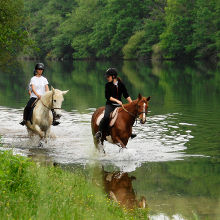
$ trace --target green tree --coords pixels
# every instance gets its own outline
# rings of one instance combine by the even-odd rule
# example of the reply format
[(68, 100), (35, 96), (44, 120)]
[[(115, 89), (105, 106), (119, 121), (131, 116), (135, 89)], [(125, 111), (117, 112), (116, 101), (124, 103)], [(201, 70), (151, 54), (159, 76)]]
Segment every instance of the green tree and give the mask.
[(164, 9), (166, 5), (166, 1), (165, 0), (161, 0), (151, 1), (151, 0), (147, 2), (147, 4), (148, 12), (143, 20), (144, 24), (140, 26), (141, 30), (134, 33), (126, 44), (123, 49), (124, 58), (130, 58), (145, 57), (150, 58), (152, 53), (152, 47), (153, 45), (158, 43), (160, 39), (159, 38), (160, 34), (163, 32), (165, 25), (164, 17), (165, 13), (164, 14)]
[(59, 1), (53, 0), (44, 0), (46, 1), (38, 0), (39, 1), (33, 0), (25, 1), (25, 11), (27, 18), (25, 24), (32, 35), (31, 37), (36, 41), (38, 47), (39, 47), (40, 51), (34, 51), (31, 53), (35, 56), (46, 57), (51, 58), (52, 56), (51, 51), (57, 46), (52, 43), (53, 37), (57, 36), (60, 25), (66, 20), (66, 16), (71, 12), (73, 6), (75, 6), (75, 1), (69, 0), (63, 0)]
[(146, 1), (133, 0), (133, 1), (129, 0), (125, 2), (122, 0), (108, 0), (106, 5), (101, 13), (101, 17), (95, 25), (94, 30), (90, 37), (91, 37), (90, 44), (92, 48), (96, 51), (96, 57), (112, 57), (116, 56), (118, 57), (122, 56), (122, 49), (134, 32), (140, 29), (141, 23), (141, 19), (146, 15), (147, 11), (147, 5), (145, 5)]
[(24, 18), (23, 13), (24, 9), (23, 4), (23, 0), (0, 0), (0, 49), (1, 53), (0, 58), (4, 56), (6, 54), (13, 54), (13, 55), (20, 51), (23, 47), (23, 45), (27, 43), (27, 33), (22, 24), (23, 24)]
[(217, 57), (217, 50), (219, 50), (218, 44), (219, 38), (220, 16), (220, 12), (219, 5), (216, 0), (204, 1), (206, 0), (197, 0), (195, 5), (194, 10), (195, 17), (193, 25), (192, 24), (193, 30), (192, 43), (188, 46), (187, 47), (187, 52), (191, 52), (192, 51), (194, 52), (196, 57), (198, 58), (205, 57), (213, 57), (211, 56)]
[(163, 49), (165, 58), (179, 58), (186, 54), (187, 54), (186, 47), (191, 44), (192, 40), (193, 27), (192, 27), (194, 15), (193, 16), (194, 1), (180, 0), (168, 0), (167, 3), (167, 7), (165, 7), (165, 19), (166, 27), (164, 31), (160, 36), (161, 42), (160, 40), (160, 45)]

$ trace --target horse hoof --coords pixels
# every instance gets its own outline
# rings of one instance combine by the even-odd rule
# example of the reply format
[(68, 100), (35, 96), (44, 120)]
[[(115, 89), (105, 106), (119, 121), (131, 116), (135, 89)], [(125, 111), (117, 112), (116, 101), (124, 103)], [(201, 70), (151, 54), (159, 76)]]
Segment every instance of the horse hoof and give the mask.
[(119, 153), (123, 150), (128, 148), (126, 147), (122, 147), (119, 149)]

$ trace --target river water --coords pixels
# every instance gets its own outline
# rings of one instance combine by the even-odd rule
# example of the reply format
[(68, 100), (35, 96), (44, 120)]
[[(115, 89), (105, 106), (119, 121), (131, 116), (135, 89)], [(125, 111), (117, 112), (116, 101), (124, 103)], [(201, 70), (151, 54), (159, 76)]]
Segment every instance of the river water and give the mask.
[[(201, 63), (185, 64), (176, 64), (169, 61), (162, 64), (152, 64), (132, 61), (98, 62), (79, 61), (69, 62), (46, 62), (45, 75), (52, 86), (61, 90), (69, 90), (64, 101), (61, 122), (60, 126), (52, 127), (52, 131), (56, 137), (39, 147), (37, 138), (29, 140), (25, 127), (18, 125), (22, 118), (23, 108), (28, 100), (27, 85), (32, 75), (35, 63), (31, 61), (22, 61), (0, 68), (0, 133), (2, 137), (3, 149), (12, 149), (16, 153), (31, 157), (37, 160), (48, 162), (55, 162), (63, 166), (76, 167), (86, 170), (89, 165), (113, 174), (119, 171), (133, 178), (132, 185), (136, 198), (145, 196), (150, 212), (151, 219), (220, 219), (220, 109), (220, 71), (213, 65)], [(94, 148), (90, 125), (91, 117), (97, 107), (104, 105), (105, 101), (104, 94), (104, 86), (105, 82), (104, 71), (111, 66), (117, 67), (120, 77), (126, 85), (130, 95), (135, 100), (140, 92), (143, 96), (151, 96), (149, 111), (147, 118), (147, 122), (143, 125), (138, 122), (132, 130), (138, 136), (129, 142), (126, 149), (120, 152), (118, 147), (109, 143), (105, 144), (106, 155), (97, 153)]]

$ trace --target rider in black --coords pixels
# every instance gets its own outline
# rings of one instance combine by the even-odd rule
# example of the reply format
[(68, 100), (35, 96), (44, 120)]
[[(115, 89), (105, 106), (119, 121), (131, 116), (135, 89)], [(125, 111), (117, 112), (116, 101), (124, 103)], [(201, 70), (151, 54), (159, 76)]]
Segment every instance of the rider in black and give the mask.
[[(122, 106), (121, 96), (123, 95), (125, 99), (127, 99), (130, 104), (132, 101), (132, 100), (129, 95), (125, 86), (118, 76), (117, 71), (115, 68), (110, 68), (106, 71), (105, 75), (108, 81), (105, 86), (105, 98), (107, 99), (106, 103), (104, 116), (101, 121), (99, 126), (99, 130), (95, 135), (96, 139), (99, 140), (102, 136), (102, 132), (103, 132), (105, 128), (107, 128), (109, 123), (110, 113), (114, 111), (115, 108)], [(133, 138), (137, 135), (133, 134), (130, 136)]]

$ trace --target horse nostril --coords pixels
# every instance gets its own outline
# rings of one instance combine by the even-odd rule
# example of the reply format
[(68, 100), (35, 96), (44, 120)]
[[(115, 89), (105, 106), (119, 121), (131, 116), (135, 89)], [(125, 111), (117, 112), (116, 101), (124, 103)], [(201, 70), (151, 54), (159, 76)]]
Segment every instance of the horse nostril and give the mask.
[(144, 124), (146, 122), (142, 119), (140, 120), (141, 124)]

